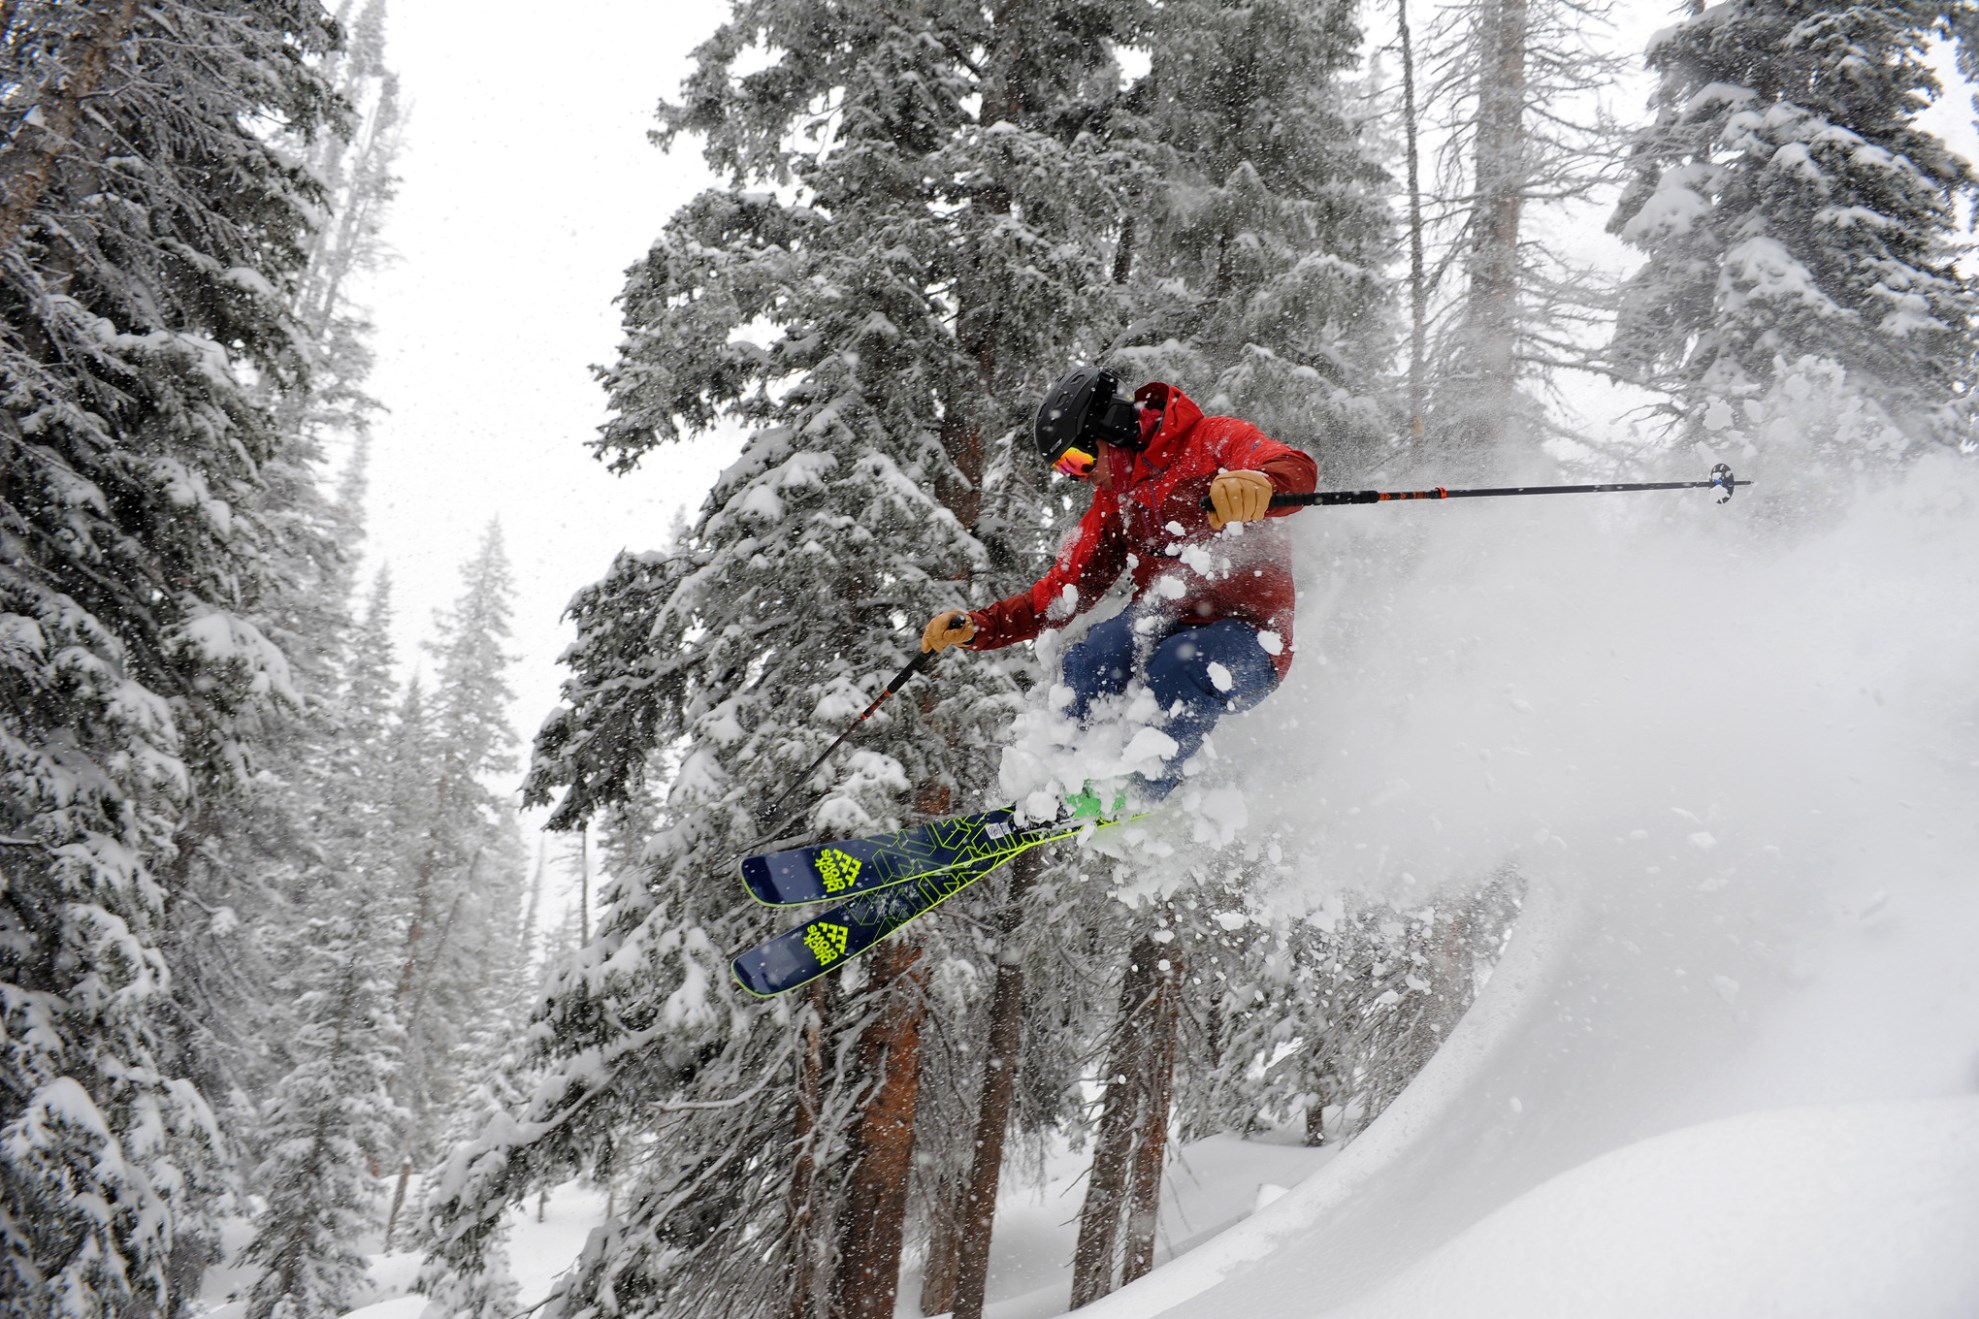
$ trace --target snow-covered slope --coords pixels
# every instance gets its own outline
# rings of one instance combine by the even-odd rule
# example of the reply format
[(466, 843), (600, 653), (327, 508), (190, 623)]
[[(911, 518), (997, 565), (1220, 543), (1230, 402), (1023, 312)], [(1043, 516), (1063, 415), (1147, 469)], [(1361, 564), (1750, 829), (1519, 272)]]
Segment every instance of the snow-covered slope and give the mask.
[(1142, 1316), (1745, 1315), (1979, 1314), (1979, 978), (1979, 568), (1971, 552), (1979, 498), (1970, 464), (1948, 458), (1922, 467), (1909, 483), (1817, 517), (1745, 497), (1730, 509), (1672, 509), (1663, 525), (1601, 507), (1390, 510), (1314, 525), (1308, 550), (1336, 569), (1326, 650), (1304, 656), (1274, 721), (1230, 733), (1256, 742), (1241, 752), (1308, 771), (1253, 804), (1257, 827), (1299, 836), (1310, 860), (1286, 898), (1314, 902), (1333, 888), (1362, 884), (1402, 899), (1510, 859), (1528, 876), (1529, 902), (1504, 962), (1450, 1042), (1396, 1104), (1329, 1165), (1235, 1230), (1083, 1312), (1082, 1319)]

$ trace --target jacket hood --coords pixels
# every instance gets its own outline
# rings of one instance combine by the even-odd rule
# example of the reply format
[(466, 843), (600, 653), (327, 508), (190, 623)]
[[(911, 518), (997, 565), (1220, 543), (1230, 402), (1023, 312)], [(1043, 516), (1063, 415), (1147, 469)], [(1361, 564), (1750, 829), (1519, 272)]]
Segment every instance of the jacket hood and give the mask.
[(1143, 406), (1160, 410), (1163, 415), (1161, 424), (1141, 458), (1158, 469), (1168, 466), (1184, 441), (1188, 432), (1203, 416), (1200, 407), (1179, 388), (1164, 382), (1152, 381), (1135, 390), (1134, 399)]

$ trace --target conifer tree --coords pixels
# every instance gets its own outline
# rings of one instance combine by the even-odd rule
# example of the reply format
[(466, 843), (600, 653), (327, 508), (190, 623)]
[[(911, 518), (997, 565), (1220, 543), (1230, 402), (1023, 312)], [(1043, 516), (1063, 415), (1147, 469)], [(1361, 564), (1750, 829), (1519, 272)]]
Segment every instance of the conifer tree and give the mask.
[[(596, 447), (615, 466), (628, 469), (657, 444), (732, 417), (754, 428), (745, 449), (671, 553), (625, 557), (578, 598), (568, 706), (539, 735), (530, 789), (567, 826), (632, 794), (653, 763), (674, 747), (643, 875), (613, 877), (593, 944), (554, 981), (538, 1030), (554, 1074), (507, 1143), (464, 1155), (442, 1251), (467, 1262), (494, 1198), (565, 1167), (636, 1174), (620, 1217), (603, 1229), (552, 1307), (573, 1310), (608, 1288), (663, 1313), (807, 1313), (829, 1293), (890, 1307), (901, 1234), (899, 1182), (856, 1184), (879, 1168), (877, 1102), (911, 1124), (920, 1054), (912, 1032), (921, 995), (953, 993), (941, 968), (956, 952), (937, 925), (886, 954), (928, 969), (889, 981), (883, 957), (840, 977), (823, 1021), (795, 1001), (760, 1007), (737, 1001), (724, 956), (773, 928), (715, 881), (760, 835), (751, 811), (805, 766), (905, 657), (908, 617), (1005, 593), (1044, 546), (1039, 474), (1007, 453), (1042, 384), (1119, 322), (1107, 295), (1126, 162), (1086, 132), (1118, 87), (1106, 7), (1018, 6), (1002, 18), (934, 4), (747, 2), (701, 52), (681, 104), (663, 111), (663, 136), (698, 131), (732, 185), (690, 202), (631, 276), (624, 301), (629, 338), (607, 378), (615, 414)], [(804, 828), (863, 833), (980, 793), (996, 761), (984, 750), (1017, 690), (1008, 665), (984, 659), (961, 681), (895, 703), (863, 742), (802, 787)], [(803, 1268), (860, 1196), (875, 1207), (833, 1270)], [(801, 1150), (790, 1084), (798, 1057), (822, 1058)], [(758, 36), (778, 54), (772, 69), (738, 76), (732, 65)], [(820, 1174), (791, 1213), (794, 1168)]]
[[(1972, 169), (1918, 121), (1940, 89), (1926, 53), (1950, 6), (1902, 0), (1769, 4), (1730, 0), (1661, 32), (1648, 57), (1659, 76), (1655, 122), (1634, 135), (1630, 182), (1610, 226), (1648, 258), (1628, 284), (1615, 332), (1615, 356), (1670, 393), (1669, 410), (1692, 437), (1726, 425), (1712, 406), (1760, 399), (1786, 366), (1818, 377), (1824, 362), (1847, 374), (1841, 396), (1864, 400), (1878, 413), (1895, 447), (1962, 437), (1961, 397), (1973, 373), (1974, 285), (1958, 267), (1956, 199), (1976, 187)], [(1851, 435), (1830, 431), (1823, 444), (1845, 459), (1870, 425)]]
[[(1152, 163), (1114, 274), (1126, 282), (1135, 311), (1117, 352), (1136, 372), (1185, 382), (1211, 410), (1238, 412), (1284, 440), (1310, 448), (1345, 476), (1369, 472), (1389, 454), (1399, 428), (1383, 373), (1394, 348), (1394, 302), (1385, 270), (1395, 251), (1395, 228), (1377, 143), (1353, 106), (1362, 39), (1352, 4), (1235, 4), (1220, 0), (1162, 5), (1150, 19), (1150, 72), (1132, 91), (1114, 132)], [(1100, 1049), (1105, 1099), (1099, 1111), (1073, 1287), (1074, 1304), (1085, 1304), (1149, 1268), (1167, 1129), (1183, 987), (1175, 970), (1181, 958), (1151, 955), (1146, 912), (1127, 927), (1115, 917), (1098, 941), (1116, 964), (1091, 970), (1117, 977), (1123, 999), (1116, 1020), (1087, 1018), (1072, 1039)], [(957, 1298), (972, 1313), (979, 1294)]]
[(1234, 3), (1229, 0), (1184, 0), (1159, 6), (1148, 34), (1151, 70), (1134, 88), (1114, 135), (1148, 153), (1158, 178), (1136, 201), (1129, 243), (1115, 272), (1133, 279), (1136, 308), (1120, 354), (1142, 374), (1183, 382), (1211, 411), (1232, 411), (1350, 471), (1365, 470), (1386, 452), (1395, 429), (1384, 377), (1395, 339), (1394, 301), (1387, 269), (1397, 240), (1379, 148), (1353, 105), (1362, 38), (1351, 1)]
[(207, 1096), (220, 1080), (208, 1041), (168, 1007), (173, 931), (200, 897), (186, 887), (212, 833), (186, 830), (201, 803), (251, 786), (266, 717), (298, 695), (271, 616), (289, 451), (269, 396), (304, 386), (306, 361), (285, 309), (321, 190), (271, 139), (279, 133), (306, 140), (337, 121), (335, 101), (312, 62), (336, 37), (324, 14), (301, 1), (188, 0), (83, 6), (23, 0), (1, 34), (0, 386), (0, 672), (11, 695), (0, 721), (7, 925), (18, 933), (0, 945), (0, 1011), (11, 1046), (0, 1063), (0, 1297), (38, 1312), (174, 1310), (195, 1284), (213, 1234), (202, 1217), (225, 1172)]
[(398, 879), (394, 813), (389, 797), (394, 751), (390, 575), (381, 569), (370, 590), (368, 605), (346, 645), (346, 682), (334, 701), (338, 736), (328, 742), (313, 832), (323, 851), (288, 912), (269, 913), (271, 921), (287, 922), (269, 938), (280, 954), (268, 985), (278, 999), (294, 1005), (279, 1055), (289, 1068), (267, 1087), (266, 1114), (253, 1144), (260, 1152), (248, 1183), (267, 1205), (240, 1262), (263, 1269), (248, 1289), (251, 1315), (335, 1315), (355, 1303), (366, 1263), (355, 1247), (379, 1222), (375, 1170), (389, 1164), (405, 1116), (393, 1096), (402, 1040), (393, 1004), (392, 890)]
[[(370, 0), (344, 46), (320, 57), (318, 73), (353, 114), (336, 133), (280, 135), (277, 142), (325, 185), (324, 222), (311, 234), (306, 263), (286, 298), (309, 369), (306, 382), (267, 398), (287, 443), (262, 470), (261, 514), (271, 581), (263, 607), (270, 635), (288, 658), (299, 702), (265, 720), (252, 786), (204, 798), (180, 837), (201, 839), (198, 862), (184, 869), (185, 913), (168, 948), (183, 1014), (226, 1045), (228, 1131), (243, 1147), (244, 1187), (267, 1205), (242, 1262), (265, 1268), (249, 1289), (256, 1313), (335, 1313), (353, 1301), (363, 1269), (353, 1243), (378, 1217), (373, 1173), (391, 1158), (389, 1082), (396, 1074), (401, 1040), (387, 1000), (392, 857), (377, 832), (389, 812), (376, 796), (385, 766), (391, 678), (388, 577), (380, 574), (367, 619), (355, 624), (352, 568), (362, 536), (371, 423), (378, 406), (361, 388), (371, 366), (368, 318), (351, 301), (347, 275), (375, 261), (396, 141), (393, 79), (383, 63), (382, 0)], [(224, 901), (236, 922), (223, 932), (197, 918)], [(325, 468), (338, 453), (343, 460), (333, 492)]]
[(436, 1142), (506, 1039), (498, 1005), (518, 1006), (524, 969), (519, 943), (525, 861), (513, 804), (492, 786), (515, 766), (507, 651), (514, 584), (499, 525), (491, 524), (465, 570), (458, 603), (438, 618), (439, 636), (430, 649), (437, 665), (432, 697), (412, 692), (401, 715), (402, 757), (393, 775), (403, 786), (398, 887), (407, 897), (394, 998), (406, 1032), (406, 1057), (398, 1092), (407, 1115), (387, 1236), (395, 1230), (412, 1168), (437, 1157)]
[(396, 1025), (391, 1016), (388, 971), (374, 926), (372, 894), (360, 883), (342, 893), (343, 910), (308, 923), (308, 941), (297, 946), (301, 974), (283, 977), (283, 985), (298, 992), (301, 1031), (292, 1046), (300, 1060), (275, 1089), (265, 1138), (269, 1153), (254, 1175), (267, 1200), (259, 1231), (243, 1252), (242, 1262), (264, 1270), (249, 1288), (247, 1313), (253, 1319), (328, 1319), (352, 1307), (361, 1295), (368, 1263), (359, 1247), (378, 1221), (370, 1167), (390, 1148), (397, 1112), (388, 1087), (397, 1062)]

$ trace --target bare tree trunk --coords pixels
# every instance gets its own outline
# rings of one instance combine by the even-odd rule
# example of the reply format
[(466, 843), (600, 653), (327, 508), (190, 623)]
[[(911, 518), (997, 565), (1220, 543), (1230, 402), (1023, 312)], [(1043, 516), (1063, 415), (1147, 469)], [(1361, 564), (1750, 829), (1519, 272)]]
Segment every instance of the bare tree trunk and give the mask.
[(1140, 937), (1130, 950), (1108, 1063), (1106, 1094), (1075, 1247), (1071, 1307), (1077, 1309), (1109, 1293), (1114, 1288), (1114, 1266), (1119, 1228), (1129, 1179), (1146, 1044), (1143, 1008), (1155, 991), (1155, 968), (1160, 949), (1150, 934)]
[(413, 990), (418, 970), (420, 946), (424, 938), (426, 921), (430, 918), (433, 891), (439, 856), (439, 821), (446, 811), (449, 786), (448, 775), (443, 771), (438, 782), (434, 825), (429, 829), (427, 845), (416, 877), (414, 911), (407, 929), (405, 959), (400, 979), (395, 990), (395, 1006), (402, 1003)]
[(831, 1002), (831, 978), (815, 979), (806, 991), (805, 1016), (801, 1030), (802, 1052), (798, 1063), (796, 1124), (793, 1143), (796, 1155), (787, 1201), (791, 1226), (792, 1264), (790, 1319), (810, 1319), (813, 1312), (817, 1277), (826, 1244), (816, 1238), (817, 1151), (815, 1141), (822, 1100), (824, 1068), (824, 1020)]
[(1489, 0), (1482, 26), (1475, 159), (1477, 195), (1467, 314), (1478, 381), (1478, 443), (1488, 451), (1503, 445), (1516, 391), (1516, 350), (1520, 264), (1519, 242), (1526, 173), (1523, 122), (1529, 0)]
[(531, 959), (540, 912), (546, 866), (547, 834), (539, 834), (538, 851), (530, 882), (528, 898), (521, 930), (518, 951), (526, 966)]
[(1125, 285), (1131, 276), (1137, 233), (1136, 216), (1129, 214), (1124, 220), (1115, 253), (1111, 277), (1114, 284)]
[(955, 1319), (981, 1319), (992, 1239), (995, 1206), (1020, 1052), (1023, 1021), (1024, 973), (1016, 934), (1025, 897), (1037, 877), (1042, 862), (1036, 851), (1020, 855), (1012, 864), (1012, 879), (998, 930), (999, 959), (990, 1008), (989, 1040), (970, 1169), (960, 1218), (955, 1287), (950, 1303)]
[(1402, 75), (1406, 171), (1409, 208), (1411, 323), (1408, 387), (1412, 437), (1419, 442), (1425, 437), (1427, 322), (1427, 294), (1415, 76), (1412, 39), (1407, 10), (1407, 0), (1397, 0), (1398, 24)]
[(912, 1172), (912, 1149), (921, 1057), (919, 1033), (924, 1006), (920, 948), (904, 939), (886, 941), (873, 955), (880, 1013), (862, 1034), (858, 1047), (861, 1075), (874, 1078), (874, 1087), (851, 1138), (853, 1169), (840, 1227), (841, 1253), (829, 1290), (827, 1319), (893, 1319), (897, 1297), (908, 1191)]
[(99, 6), (94, 21), (63, 50), (0, 155), (0, 252), (11, 248), (49, 186), (58, 157), (71, 145), (85, 102), (96, 94), (108, 70), (113, 53), (130, 33), (139, 6), (136, 0), (119, 0)]
[(414, 911), (407, 929), (405, 957), (400, 977), (395, 989), (395, 999), (402, 1002), (413, 991), (418, 975), (420, 946), (425, 936), (425, 926), (430, 915), (433, 879), (437, 861), (435, 844), (430, 844), (418, 870), (415, 885)]
[(590, 851), (589, 847), (590, 821), (587, 816), (580, 837), (579, 930), (580, 946), (588, 946), (590, 937)]
[[(383, 1245), (386, 1252), (391, 1250), (400, 1213), (403, 1207), (413, 1166), (414, 1153), (422, 1132), (426, 1103), (425, 1080), (428, 1057), (419, 1036), (433, 973), (451, 937), (463, 895), (456, 893), (436, 943), (432, 960), (418, 980), (418, 988), (405, 1023), (405, 1036), (410, 1065), (408, 1072), (411, 1079), (406, 1106), (410, 1119), (406, 1134), (406, 1147), (384, 1233)], [(478, 850), (469, 865), (468, 877), (470, 885), (480, 854)]]
[(952, 1181), (944, 1179), (931, 1191), (932, 1213), (929, 1229), (929, 1243), (919, 1299), (919, 1307), (922, 1315), (946, 1315), (955, 1311), (962, 1236), (959, 1201), (965, 1191), (957, 1189)]
[(1145, 1011), (1148, 1023), (1143, 1035), (1148, 1047), (1141, 1058), (1145, 1072), (1140, 1091), (1139, 1127), (1128, 1200), (1127, 1235), (1121, 1285), (1145, 1275), (1152, 1268), (1172, 1094), (1173, 1069), (1179, 1031), (1181, 962), (1178, 948), (1171, 944), (1163, 946), (1166, 956), (1158, 956), (1154, 970), (1154, 989)]

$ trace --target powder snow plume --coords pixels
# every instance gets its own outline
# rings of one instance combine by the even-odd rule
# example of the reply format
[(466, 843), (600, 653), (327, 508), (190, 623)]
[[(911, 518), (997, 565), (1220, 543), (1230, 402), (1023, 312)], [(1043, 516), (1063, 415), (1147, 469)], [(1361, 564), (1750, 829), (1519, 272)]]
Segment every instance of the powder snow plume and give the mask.
[[(1416, 504), (1300, 513), (1300, 654), (1284, 691), (1216, 734), (1250, 817), (1240, 836), (1267, 903), (1316, 910), (1356, 893), (1410, 907), (1511, 865), (1525, 878), (1527, 898), (1503, 960), (1466, 1018), (1409, 1089), (1329, 1166), (1219, 1242), (1092, 1307), (1096, 1319), (1155, 1313), (1404, 1316), (1452, 1312), (1434, 1298), (1464, 1295), (1467, 1314), (1565, 1315), (1594, 1294), (1616, 1315), (1762, 1313), (1810, 1314), (1970, 1314), (1979, 1279), (1958, 1234), (1979, 1230), (1979, 1206), (1950, 1188), (1979, 1169), (1979, 884), (1979, 564), (1979, 473), (1967, 457), (1937, 452), (1881, 483), (1847, 477), (1775, 479), (1749, 454), (1739, 471), (1758, 482), (1722, 508), (1701, 492)], [(1656, 1241), (1603, 1227), (1659, 1204)]]

